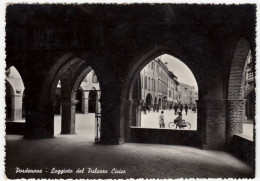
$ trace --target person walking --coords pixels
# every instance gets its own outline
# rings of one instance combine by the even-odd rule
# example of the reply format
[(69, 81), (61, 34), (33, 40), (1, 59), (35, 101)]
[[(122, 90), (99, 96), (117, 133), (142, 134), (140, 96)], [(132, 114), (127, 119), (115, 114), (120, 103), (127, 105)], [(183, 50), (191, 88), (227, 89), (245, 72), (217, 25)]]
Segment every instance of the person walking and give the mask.
[(150, 110), (151, 108), (149, 104), (147, 107), (148, 111), (149, 114), (150, 112)]
[(187, 116), (188, 108), (187, 104), (186, 103), (184, 108), (186, 113)]
[(174, 114), (177, 115), (178, 105), (176, 103), (174, 106), (174, 112), (175, 110)]
[(146, 106), (145, 103), (142, 107), (144, 114), (146, 114)]
[(161, 128), (165, 128), (164, 117), (163, 113), (164, 115), (164, 111), (161, 111), (161, 115), (159, 117), (159, 127)]
[(180, 107), (180, 111), (182, 114), (183, 109), (183, 105), (181, 103)]

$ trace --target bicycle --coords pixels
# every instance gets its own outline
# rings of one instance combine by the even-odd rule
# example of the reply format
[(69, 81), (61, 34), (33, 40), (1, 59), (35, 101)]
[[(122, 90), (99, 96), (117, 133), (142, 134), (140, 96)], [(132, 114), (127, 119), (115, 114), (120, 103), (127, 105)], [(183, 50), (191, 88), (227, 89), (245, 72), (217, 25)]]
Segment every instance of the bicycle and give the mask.
[(179, 129), (184, 129), (185, 128), (190, 129), (191, 128), (191, 124), (189, 122), (185, 122), (185, 120), (183, 120), (182, 125), (177, 125), (177, 122), (173, 121), (175, 122), (170, 122), (168, 125), (169, 128), (173, 128), (176, 124), (176, 130), (178, 126)]

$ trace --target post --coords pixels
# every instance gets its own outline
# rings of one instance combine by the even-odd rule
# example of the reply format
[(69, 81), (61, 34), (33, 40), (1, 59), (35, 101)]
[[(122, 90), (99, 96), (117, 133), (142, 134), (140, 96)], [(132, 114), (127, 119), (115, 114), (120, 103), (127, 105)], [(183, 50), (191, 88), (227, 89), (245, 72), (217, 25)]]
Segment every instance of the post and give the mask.
[(62, 119), (61, 134), (75, 134), (75, 117), (76, 105), (78, 101), (76, 100), (70, 99), (72, 100), (63, 100), (61, 101), (62, 107)]

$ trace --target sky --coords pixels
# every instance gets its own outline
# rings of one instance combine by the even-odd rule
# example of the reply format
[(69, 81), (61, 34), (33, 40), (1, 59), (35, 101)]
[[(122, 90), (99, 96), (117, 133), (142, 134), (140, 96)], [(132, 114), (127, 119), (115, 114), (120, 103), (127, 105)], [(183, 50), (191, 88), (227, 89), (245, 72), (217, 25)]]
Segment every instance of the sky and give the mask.
[(170, 55), (166, 54), (165, 54), (161, 56), (160, 55), (161, 60), (163, 63), (168, 62), (168, 69), (173, 72), (176, 77), (177, 75), (177, 80), (182, 83), (192, 86), (194, 86), (197, 91), (198, 91), (197, 83), (195, 78), (193, 74), (189, 68), (183, 62), (176, 58)]

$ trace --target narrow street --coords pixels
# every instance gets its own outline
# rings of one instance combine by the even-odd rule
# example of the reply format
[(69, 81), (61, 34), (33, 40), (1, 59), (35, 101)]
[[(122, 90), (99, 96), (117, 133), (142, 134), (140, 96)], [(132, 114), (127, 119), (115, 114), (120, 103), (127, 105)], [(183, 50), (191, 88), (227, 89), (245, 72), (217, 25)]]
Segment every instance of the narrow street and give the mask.
[[(150, 111), (149, 113), (147, 110), (147, 114), (144, 114), (142, 111), (141, 120), (141, 127), (148, 128), (159, 128), (159, 117), (161, 113), (161, 111), (157, 112)], [(182, 113), (184, 115), (182, 116), (185, 121), (190, 123), (191, 124), (191, 128), (190, 129), (184, 128), (186, 130), (197, 130), (197, 113), (195, 113), (189, 109), (188, 112), (188, 114), (186, 116), (184, 109)], [(177, 116), (178, 115), (174, 115), (174, 110), (164, 110), (165, 124), (165, 128), (162, 129), (168, 129), (170, 128), (168, 126), (169, 123), (174, 121), (174, 120)], [(176, 129), (175, 126), (169, 129), (172, 129)]]

